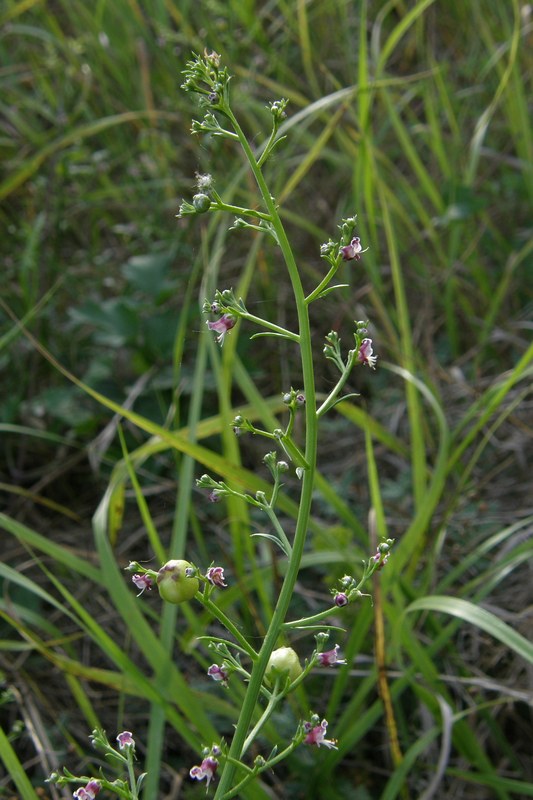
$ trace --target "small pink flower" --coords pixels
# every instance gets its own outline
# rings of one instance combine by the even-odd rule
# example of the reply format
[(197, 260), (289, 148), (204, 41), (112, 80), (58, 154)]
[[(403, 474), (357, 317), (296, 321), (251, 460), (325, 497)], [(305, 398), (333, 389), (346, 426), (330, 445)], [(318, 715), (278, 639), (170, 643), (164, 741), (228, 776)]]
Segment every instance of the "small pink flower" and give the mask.
[(222, 347), (226, 333), (234, 327), (236, 323), (236, 318), (230, 314), (225, 314), (214, 322), (207, 321), (208, 328), (218, 333), (217, 340)]
[(214, 664), (208, 668), (207, 672), (208, 676), (217, 682), (221, 682), (223, 686), (227, 686), (227, 680), (229, 676), (229, 672), (226, 666), (223, 663), (221, 666)]
[(379, 548), (374, 556), (372, 556), (370, 560), (378, 564), (378, 570), (382, 569), (382, 567), (387, 563), (390, 554), (387, 552), (381, 552)]
[(339, 645), (335, 645), (333, 649), (317, 654), (317, 661), (319, 665), (324, 666), (332, 666), (336, 664), (347, 664), (346, 660), (337, 658), (339, 647)]
[(81, 787), (73, 793), (73, 797), (79, 800), (93, 800), (99, 792), (101, 788), (100, 783), (95, 780), (91, 780), (85, 787)]
[(125, 731), (117, 735), (117, 741), (119, 742), (119, 746), (121, 750), (125, 749), (126, 747), (130, 747), (135, 748), (135, 742), (133, 738), (132, 733), (128, 731)]
[(220, 587), (227, 587), (227, 585), (224, 581), (224, 568), (219, 566), (215, 567), (211, 567), (207, 570), (206, 577), (207, 579), (212, 585)]
[(151, 590), (153, 583), (153, 579), (147, 574), (134, 574), (132, 577), (132, 581), (137, 588), (141, 590), (138, 596), (146, 590)]
[(375, 369), (375, 364), (377, 360), (377, 356), (373, 355), (372, 339), (366, 338), (362, 340), (357, 357), (359, 362), (364, 365), (367, 365), (373, 369)]
[(354, 260), (352, 259), (360, 260), (360, 253), (367, 252), (362, 249), (359, 237), (354, 237), (349, 244), (340, 248), (340, 254), (344, 260)]
[(200, 766), (194, 766), (189, 770), (190, 777), (199, 781), (205, 778), (207, 786), (208, 787), (216, 772), (218, 765), (218, 761), (214, 758), (210, 756), (204, 758)]
[(347, 605), (349, 601), (347, 595), (343, 592), (338, 592), (334, 597), (334, 602), (337, 607), (343, 607)]
[(313, 726), (313, 724), (309, 722), (304, 722), (304, 731), (308, 732), (304, 740), (305, 744), (321, 746), (322, 745), (331, 749), (337, 749), (336, 740), (331, 740), (325, 739), (328, 725), (327, 721), (324, 719), (319, 725)]

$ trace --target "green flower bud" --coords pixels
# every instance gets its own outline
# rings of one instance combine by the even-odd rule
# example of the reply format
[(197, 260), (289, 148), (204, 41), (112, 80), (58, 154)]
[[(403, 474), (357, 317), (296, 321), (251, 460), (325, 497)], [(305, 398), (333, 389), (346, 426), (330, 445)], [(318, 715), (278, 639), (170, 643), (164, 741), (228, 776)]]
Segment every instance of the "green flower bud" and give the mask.
[(203, 213), (208, 211), (211, 205), (211, 201), (208, 195), (203, 193), (199, 193), (193, 196), (193, 205), (197, 213)]
[(157, 583), (160, 595), (163, 600), (171, 603), (178, 604), (191, 599), (199, 589), (199, 581), (194, 575), (190, 576), (186, 573), (189, 570), (195, 571), (190, 563), (184, 560), (169, 560), (159, 571), (157, 577)]
[(283, 675), (287, 675), (292, 683), (302, 672), (302, 668), (296, 653), (291, 647), (282, 647), (273, 651), (269, 659), (265, 675), (268, 681), (273, 684), (278, 676)]

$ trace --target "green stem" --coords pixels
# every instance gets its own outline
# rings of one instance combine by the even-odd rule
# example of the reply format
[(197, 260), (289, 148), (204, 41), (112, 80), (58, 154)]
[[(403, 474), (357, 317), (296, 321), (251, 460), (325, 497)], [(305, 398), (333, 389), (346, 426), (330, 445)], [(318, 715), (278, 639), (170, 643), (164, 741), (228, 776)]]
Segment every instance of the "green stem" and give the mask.
[(286, 549), (285, 552), (289, 555), (292, 551), (292, 547), (271, 505), (266, 505), (264, 509), (270, 520), (280, 539), (283, 543)]
[(240, 632), (231, 620), (224, 614), (219, 607), (203, 594), (199, 592), (195, 596), (210, 613), (227, 629), (246, 652), (253, 660), (257, 658), (257, 654), (249, 644), (247, 640)]
[(279, 699), (283, 695), (278, 694), (279, 683), (279, 679), (277, 679), (273, 690), (270, 696), (266, 707), (244, 743), (242, 750), (242, 756), (253, 742), (258, 733), (271, 716), (276, 706)]
[[(283, 627), (284, 631), (293, 628), (308, 627), (310, 624), (321, 621), (329, 617), (340, 610), (334, 605), (332, 608), (328, 608), (323, 611), (311, 616), (302, 618), (284, 623)], [(341, 630), (343, 630), (337, 626), (330, 626)]]
[(238, 215), (245, 216), (252, 218), (261, 219), (266, 221), (270, 221), (270, 216), (258, 210), (244, 208), (234, 205), (225, 203), (215, 190), (211, 188), (211, 193), (218, 207), (211, 209), (214, 211), (222, 211), (234, 213)]
[(255, 324), (273, 331), (286, 338), (298, 343), (300, 339), (299, 335), (268, 321), (247, 312), (240, 312), (239, 310), (238, 315), (239, 317), (255, 323)]
[[(295, 259), (274, 201), (271, 196), (261, 171), (247, 140), (232, 112), (228, 109), (227, 113), (238, 136), (264, 201), (266, 209), (270, 216), (286, 265), (291, 282), (298, 316), (299, 338), (303, 379), (303, 388), (306, 398), (306, 434), (305, 453), (306, 469), (302, 478), (302, 485), (292, 553), (277, 603), (257, 660), (254, 664), (229, 752), (231, 758), (239, 760), (242, 754), (247, 735), (259, 697), (263, 678), (269, 658), (277, 643), (293, 594), (303, 553), (311, 510), (316, 464), (317, 442), (316, 398), (309, 316), (304, 292)], [(235, 773), (235, 765), (226, 761), (214, 799), (219, 800), (231, 790)]]
[(301, 744), (301, 739), (299, 740), (294, 740), (281, 752), (267, 762), (264, 766), (257, 770), (250, 770), (249, 774), (229, 792), (224, 796), (223, 800), (230, 800), (231, 798), (239, 796), (243, 788), (256, 778), (256, 776), (268, 769), (272, 769), (272, 767), (286, 758)]
[(314, 290), (305, 298), (305, 301), (308, 305), (317, 298), (320, 294), (328, 285), (338, 270), (341, 262), (341, 258), (338, 258), (335, 264), (331, 266), (331, 267), (327, 274)]
[(301, 467), (306, 470), (310, 467), (305, 457), (297, 446), (289, 436), (282, 434), (281, 436), (275, 437), (286, 454), (295, 465)]
[(127, 761), (128, 767), (128, 773), (131, 792), (131, 800), (138, 800), (137, 787), (134, 768), (133, 763), (133, 752), (131, 748), (128, 753), (128, 757)]
[(338, 382), (317, 411), (317, 419), (325, 413), (331, 408), (340, 392), (347, 380), (353, 367), (355, 361), (356, 351), (351, 351), (351, 352), (346, 365), (343, 370), (343, 372)]

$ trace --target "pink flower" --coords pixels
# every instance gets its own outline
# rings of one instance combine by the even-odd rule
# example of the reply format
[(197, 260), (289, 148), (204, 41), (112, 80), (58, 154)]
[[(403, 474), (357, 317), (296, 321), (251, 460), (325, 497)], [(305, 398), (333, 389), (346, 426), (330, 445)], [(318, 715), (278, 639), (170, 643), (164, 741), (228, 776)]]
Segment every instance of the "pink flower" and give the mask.
[(212, 585), (220, 587), (227, 587), (227, 585), (224, 581), (224, 568), (219, 566), (215, 567), (211, 567), (207, 570), (206, 577), (207, 579)]
[(370, 560), (378, 564), (379, 571), (387, 562), (390, 554), (387, 552), (383, 552), (378, 548), (376, 555), (372, 556)]
[(210, 756), (204, 758), (200, 766), (194, 766), (189, 770), (190, 777), (199, 781), (205, 779), (208, 787), (216, 772), (218, 765), (218, 761), (214, 758)]
[(372, 340), (368, 338), (362, 339), (357, 357), (359, 362), (364, 365), (367, 365), (373, 369), (375, 369), (375, 364), (377, 360), (377, 356), (373, 355)]
[(317, 661), (319, 665), (324, 666), (332, 666), (336, 664), (347, 664), (346, 660), (337, 658), (339, 647), (339, 645), (335, 645), (333, 649), (321, 653), (317, 653)]
[(149, 575), (145, 574), (134, 574), (132, 577), (132, 581), (137, 588), (141, 590), (138, 596), (146, 590), (151, 590), (153, 583), (153, 579)]
[(85, 787), (81, 787), (73, 793), (73, 797), (79, 800), (93, 800), (99, 792), (101, 788), (100, 783), (95, 780), (91, 780)]
[(234, 327), (236, 323), (236, 318), (230, 314), (225, 314), (214, 322), (207, 321), (208, 330), (213, 330), (218, 333), (217, 340), (222, 347), (226, 333)]
[(119, 746), (121, 750), (125, 749), (126, 747), (130, 747), (135, 748), (135, 743), (131, 732), (125, 731), (117, 735), (117, 741), (119, 742)]
[(348, 245), (341, 247), (339, 252), (344, 260), (354, 260), (352, 259), (360, 260), (360, 255), (363, 251), (360, 241), (360, 237), (354, 237)]
[(303, 727), (307, 734), (304, 740), (305, 744), (321, 746), (323, 745), (331, 749), (337, 749), (336, 740), (331, 740), (325, 739), (328, 725), (327, 721), (324, 719), (321, 723), (315, 726), (310, 722), (305, 722)]
[(221, 666), (214, 664), (208, 668), (207, 672), (208, 676), (217, 682), (221, 682), (223, 686), (227, 686), (227, 681), (229, 674), (227, 667), (223, 663)]

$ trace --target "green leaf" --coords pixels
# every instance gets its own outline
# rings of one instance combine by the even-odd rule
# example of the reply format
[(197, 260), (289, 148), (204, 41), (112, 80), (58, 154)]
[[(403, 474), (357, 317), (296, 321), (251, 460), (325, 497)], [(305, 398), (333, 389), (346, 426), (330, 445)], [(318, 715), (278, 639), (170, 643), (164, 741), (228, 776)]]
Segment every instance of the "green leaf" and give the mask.
[(259, 537), (268, 539), (272, 541), (277, 544), (287, 557), (290, 557), (290, 552), (287, 550), (285, 545), (279, 538), (272, 534), (264, 533), (255, 533), (250, 535), (253, 537)]
[(533, 644), (494, 614), (468, 601), (448, 596), (433, 595), (416, 600), (407, 607), (404, 614), (420, 611), (437, 611), (457, 617), (478, 627), (500, 641), (509, 648), (525, 659), (528, 663), (533, 664)]
[(0, 757), (6, 768), (23, 800), (38, 800), (38, 796), (34, 790), (28, 778), (25, 770), (20, 762), (5, 733), (0, 726)]

